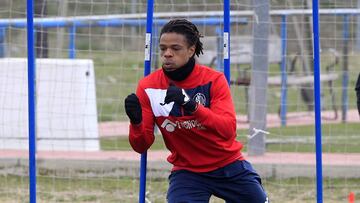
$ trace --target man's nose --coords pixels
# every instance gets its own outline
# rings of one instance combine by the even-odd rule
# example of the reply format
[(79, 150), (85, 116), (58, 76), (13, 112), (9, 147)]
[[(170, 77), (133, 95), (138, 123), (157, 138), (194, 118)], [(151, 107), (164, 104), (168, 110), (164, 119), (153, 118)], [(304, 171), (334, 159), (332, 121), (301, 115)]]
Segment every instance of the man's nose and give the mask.
[(173, 54), (171, 50), (169, 49), (167, 49), (165, 50), (163, 55), (165, 56), (163, 57), (169, 57), (173, 56)]

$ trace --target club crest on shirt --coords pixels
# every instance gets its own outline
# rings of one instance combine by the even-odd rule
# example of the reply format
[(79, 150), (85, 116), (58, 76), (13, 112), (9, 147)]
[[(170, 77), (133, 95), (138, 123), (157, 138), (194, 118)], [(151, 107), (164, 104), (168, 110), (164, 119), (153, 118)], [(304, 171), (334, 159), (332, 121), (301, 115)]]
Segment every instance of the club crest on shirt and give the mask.
[(202, 93), (196, 93), (193, 97), (194, 101), (195, 101), (200, 104), (204, 106), (205, 106), (206, 102), (206, 96)]

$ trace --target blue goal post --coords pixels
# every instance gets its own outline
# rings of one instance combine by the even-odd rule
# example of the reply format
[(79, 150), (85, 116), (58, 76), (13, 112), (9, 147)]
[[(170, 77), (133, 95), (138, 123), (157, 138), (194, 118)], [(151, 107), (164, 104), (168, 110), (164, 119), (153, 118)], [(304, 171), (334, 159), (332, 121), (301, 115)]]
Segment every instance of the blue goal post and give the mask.
[(317, 203), (322, 203), (323, 201), (322, 173), (322, 143), (321, 139), (322, 135), (321, 126), (321, 104), (320, 69), (320, 42), (319, 35), (320, 37), (319, 28), (319, 10), (318, 6), (319, 4), (318, 0), (313, 0), (313, 45), (314, 49), (313, 53), (314, 67), (314, 98), (315, 102), (314, 106), (315, 118), (315, 129), (316, 159), (316, 167), (317, 199)]
[(27, 0), (27, 46), (28, 52), (27, 56), (28, 60), (28, 107), (29, 139), (29, 199), (29, 203), (36, 203), (36, 125), (35, 121), (36, 116), (35, 105), (35, 64), (34, 41), (34, 25), (33, 21), (34, 19), (33, 15), (34, 9), (33, 4), (33, 0)]

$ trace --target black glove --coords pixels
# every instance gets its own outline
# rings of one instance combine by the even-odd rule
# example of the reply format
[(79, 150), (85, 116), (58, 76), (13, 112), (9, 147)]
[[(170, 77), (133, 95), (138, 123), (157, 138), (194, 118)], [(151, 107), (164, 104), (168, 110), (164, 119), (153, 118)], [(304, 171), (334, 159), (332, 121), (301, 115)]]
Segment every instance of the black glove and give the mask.
[(129, 118), (131, 123), (134, 124), (140, 124), (142, 120), (142, 110), (138, 97), (135, 95), (137, 94), (131, 93), (133, 94), (128, 95), (125, 100), (125, 109), (126, 113)]
[(192, 112), (196, 110), (197, 106), (197, 104), (194, 100), (190, 99), (184, 89), (174, 86), (176, 85), (171, 84), (168, 88), (164, 102), (164, 104), (168, 104), (172, 102), (174, 102), (179, 105), (183, 106), (185, 110)]

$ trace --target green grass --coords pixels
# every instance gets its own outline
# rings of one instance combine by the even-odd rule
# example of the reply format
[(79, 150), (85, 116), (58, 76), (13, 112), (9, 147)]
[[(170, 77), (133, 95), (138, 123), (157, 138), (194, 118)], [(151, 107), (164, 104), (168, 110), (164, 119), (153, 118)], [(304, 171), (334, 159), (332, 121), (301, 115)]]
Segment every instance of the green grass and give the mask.
[[(123, 50), (111, 51), (112, 50), (101, 51), (93, 50), (89, 49), (78, 50), (77, 54), (77, 58), (92, 59), (94, 60), (96, 79), (97, 108), (99, 117), (99, 121), (106, 121), (125, 120), (127, 119), (124, 112), (123, 101), (127, 95), (135, 91), (138, 82), (143, 76), (143, 53), (138, 51)], [(357, 55), (349, 55), (349, 88), (347, 92), (349, 100), (349, 108), (355, 108), (355, 94), (354, 87), (357, 77), (358, 72), (357, 68), (360, 64)], [(299, 87), (290, 86), (287, 92), (287, 112), (306, 111), (307, 107), (302, 99)], [(231, 90), (237, 114), (238, 113), (246, 114), (247, 110), (245, 97), (246, 93), (244, 86), (238, 86), (232, 85)], [(280, 105), (281, 88), (270, 86), (268, 90), (267, 98), (268, 102), (268, 113), (278, 113)], [(339, 77), (334, 83), (334, 89), (337, 108), (340, 109), (341, 104), (342, 86), (342, 81), (341, 74), (342, 64), (335, 66), (334, 72), (338, 73)], [(331, 103), (329, 89), (327, 83), (322, 83), (322, 106), (324, 110), (331, 110)], [(280, 75), (280, 69), (278, 64), (270, 64), (269, 69), (269, 76)], [(249, 65), (240, 66), (240, 73), (235, 66), (231, 66), (231, 78), (234, 79), (240, 74), (243, 69), (249, 67)], [(333, 60), (327, 55), (323, 54), (322, 59), (322, 73), (326, 73), (325, 68)], [(297, 74), (301, 74), (301, 68), (297, 67)], [(67, 53), (63, 52), (63, 57), (67, 58)], [(251, 76), (251, 68), (248, 72), (248, 76)], [(51, 56), (55, 58), (60, 56)]]
[[(41, 203), (62, 202), (73, 203), (94, 202), (104, 202), (109, 203), (113, 202), (132, 203), (138, 201), (138, 179), (130, 178), (84, 177), (85, 178), (65, 177), (54, 177), (38, 176), (37, 181), (37, 202)], [(316, 183), (314, 179), (310, 178), (300, 178), (278, 179), (269, 178), (263, 180), (263, 184), (272, 202), (297, 203), (311, 203), (316, 201)], [(324, 202), (330, 203), (347, 202), (347, 197), (350, 192), (354, 192), (356, 196), (360, 195), (360, 179), (356, 178), (349, 178), (345, 179), (335, 178), (324, 178), (323, 186)], [(19, 202), (29, 202), (28, 189), (28, 177), (24, 177), (12, 175), (0, 175), (0, 202), (6, 203)], [(147, 183), (148, 198), (154, 203), (161, 203), (165, 202), (168, 183), (167, 179), (152, 179), (149, 177)], [(224, 201), (213, 197), (210, 202), (215, 203), (223, 203)]]
[(143, 67), (142, 56), (137, 52), (98, 52), (94, 51), (90, 52), (83, 51), (78, 54), (78, 58), (91, 58), (94, 60), (94, 64), (96, 77), (96, 84), (97, 106), (99, 118), (99, 121), (103, 121), (122, 120), (126, 119), (123, 104), (125, 97), (136, 90), (137, 83), (143, 76)]
[[(266, 129), (272, 134), (267, 135), (267, 140), (270, 141), (267, 145), (267, 151), (272, 152), (315, 152), (315, 146), (314, 142), (315, 138), (315, 129), (313, 125), (309, 125), (307, 126), (297, 126), (273, 128)], [(324, 124), (322, 127), (322, 132), (323, 152), (328, 153), (360, 153), (360, 138), (358, 134), (360, 127), (358, 123), (341, 123), (339, 124)], [(131, 150), (131, 146), (129, 144), (127, 135), (121, 137), (101, 138), (101, 150)], [(165, 148), (161, 135), (156, 135), (155, 141), (149, 150), (164, 150)], [(247, 132), (246, 130), (239, 130), (237, 139), (244, 144), (244, 151), (246, 151), (247, 140), (246, 136)]]
[[(355, 108), (356, 95), (354, 89), (357, 77), (359, 73), (358, 68), (360, 64), (358, 55), (354, 54), (349, 56), (349, 82), (347, 91), (350, 107)], [(308, 111), (307, 104), (303, 101), (300, 90), (301, 86), (288, 86), (287, 97), (287, 112)], [(268, 104), (267, 113), (278, 113), (280, 108), (281, 94), (281, 86), (268, 86), (268, 91), (267, 96)], [(342, 75), (343, 63), (340, 59), (340, 63), (331, 70), (331, 73), (338, 73), (338, 79), (333, 82), (333, 89), (335, 97), (335, 104), (338, 110), (341, 110), (342, 98)], [(237, 113), (247, 114), (246, 101), (246, 92), (244, 86), (231, 86), (232, 93)], [(331, 94), (329, 93), (330, 88), (327, 82), (321, 83), (322, 93), (322, 106), (323, 110), (332, 110)], [(321, 70), (321, 74), (327, 74), (326, 67), (331, 64), (334, 60), (332, 55), (323, 52), (321, 58), (322, 63)], [(240, 76), (245, 75), (243, 71), (251, 66), (249, 65), (244, 65), (240, 67), (232, 66), (231, 69), (231, 77), (233, 80)], [(277, 64), (269, 64), (268, 76), (281, 76), (280, 66)], [(305, 74), (298, 63), (295, 69), (295, 74), (300, 76)], [(251, 69), (248, 69), (246, 75), (251, 78)], [(290, 68), (290, 64), (288, 61), (288, 72)], [(292, 57), (288, 56), (289, 60)]]
[[(138, 194), (137, 190), (138, 180), (130, 178), (106, 178), (100, 177), (78, 178), (54, 177), (38, 176), (37, 181), (37, 202), (42, 202), (46, 203), (51, 202), (67, 202), (71, 203), (80, 202), (117, 202), (130, 203), (137, 202)], [(0, 191), (2, 195), (0, 197), (0, 202), (6, 203), (7, 202), (28, 202), (28, 177), (23, 177), (11, 175), (0, 175)], [(154, 188), (161, 192), (162, 199), (167, 185), (165, 180), (158, 181), (153, 179), (149, 185), (148, 189)], [(154, 198), (155, 201), (160, 199)]]

